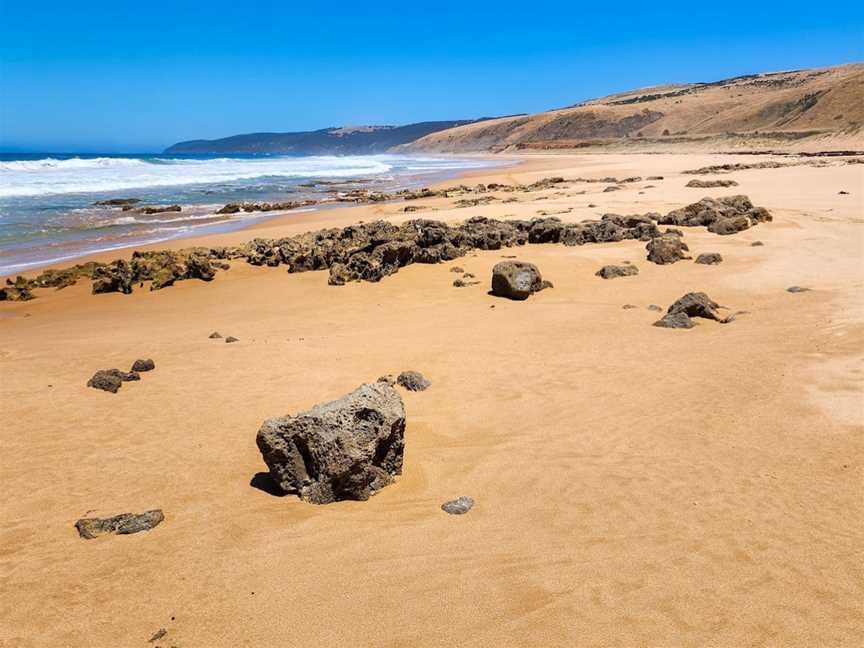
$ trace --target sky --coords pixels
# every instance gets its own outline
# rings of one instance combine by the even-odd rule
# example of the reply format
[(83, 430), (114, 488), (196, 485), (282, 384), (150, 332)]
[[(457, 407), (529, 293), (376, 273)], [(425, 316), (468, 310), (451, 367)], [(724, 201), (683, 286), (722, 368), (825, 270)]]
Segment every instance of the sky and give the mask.
[(441, 119), (460, 119), (540, 111), (615, 92), (667, 82), (709, 81), (750, 73), (864, 62), (864, 2), (689, 2), (599, 2), (500, 1), (328, 3), (258, 2), (252, 0), (71, 2), (0, 0), (0, 150), (71, 152), (156, 152), (180, 140), (217, 138), (246, 132), (310, 130), (339, 125), (398, 124)]

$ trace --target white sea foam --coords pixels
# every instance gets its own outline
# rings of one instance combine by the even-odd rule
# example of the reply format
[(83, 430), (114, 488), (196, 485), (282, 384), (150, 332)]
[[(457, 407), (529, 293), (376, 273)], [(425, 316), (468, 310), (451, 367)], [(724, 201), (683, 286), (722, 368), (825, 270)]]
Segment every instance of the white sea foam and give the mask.
[(96, 193), (156, 187), (174, 187), (186, 185), (228, 183), (259, 178), (290, 178), (371, 176), (386, 173), (393, 168), (393, 163), (382, 156), (316, 156), (312, 157), (272, 157), (251, 159), (220, 158), (207, 160), (165, 159), (104, 158), (56, 160), (51, 158), (0, 162), (0, 197), (29, 196), (76, 193)]

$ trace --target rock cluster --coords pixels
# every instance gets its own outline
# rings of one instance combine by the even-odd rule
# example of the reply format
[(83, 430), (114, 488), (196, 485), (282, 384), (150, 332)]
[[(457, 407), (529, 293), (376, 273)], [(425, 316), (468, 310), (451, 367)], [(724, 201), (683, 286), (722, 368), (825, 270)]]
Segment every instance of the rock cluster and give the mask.
[(248, 213), (253, 212), (284, 211), (305, 207), (317, 204), (320, 201), (312, 200), (307, 200), (303, 201), (294, 201), (270, 203), (252, 203), (248, 202), (238, 203), (230, 203), (217, 210), (215, 214), (232, 214), (242, 212)]
[[(378, 281), (411, 263), (437, 263), (462, 257), (472, 250), (493, 250), (527, 244), (559, 243), (570, 246), (635, 239), (648, 242), (649, 261), (664, 264), (686, 258), (687, 247), (674, 230), (659, 231), (658, 224), (682, 226), (707, 226), (709, 230), (722, 234), (733, 233), (772, 218), (765, 209), (753, 206), (746, 196), (731, 196), (717, 199), (707, 198), (664, 215), (657, 213), (630, 215), (606, 214), (599, 219), (566, 224), (554, 216), (524, 220), (499, 220), (477, 216), (457, 225), (424, 219), (411, 220), (399, 225), (382, 221), (321, 230), (279, 239), (256, 238), (241, 246), (205, 248), (197, 247), (173, 251), (135, 252), (130, 260), (117, 260), (108, 264), (90, 263), (63, 270), (48, 270), (34, 279), (19, 278), (0, 291), (0, 300), (31, 299), (33, 288), (53, 286), (60, 288), (70, 285), (82, 277), (93, 278), (93, 293), (131, 293), (135, 285), (150, 281), (150, 290), (157, 290), (187, 279), (212, 280), (218, 270), (228, 270), (228, 260), (241, 259), (252, 265), (276, 267), (283, 266), (291, 273), (329, 269), (329, 284), (340, 285), (354, 281)], [(552, 188), (565, 180), (549, 177), (527, 187)], [(483, 190), (502, 190), (503, 185), (483, 185)]]
[(257, 444), (273, 480), (284, 492), (298, 495), (303, 500), (316, 504), (325, 504), (340, 500), (365, 500), (392, 482), (394, 476), (401, 474), (404, 444), (405, 412), (401, 397), (387, 381), (363, 385), (351, 393), (335, 401), (318, 405), (301, 414), (270, 419), (264, 422), (257, 434)]
[(82, 518), (76, 521), (75, 525), (81, 539), (93, 539), (99, 536), (112, 533), (120, 535), (136, 533), (149, 530), (159, 525), (165, 519), (162, 510), (156, 509), (139, 514), (125, 513), (107, 518)]

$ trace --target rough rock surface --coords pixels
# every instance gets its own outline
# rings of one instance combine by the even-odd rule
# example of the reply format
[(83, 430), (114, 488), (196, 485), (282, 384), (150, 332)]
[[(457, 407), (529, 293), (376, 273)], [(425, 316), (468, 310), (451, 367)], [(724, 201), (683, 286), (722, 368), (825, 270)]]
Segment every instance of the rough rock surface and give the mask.
[(155, 369), (155, 362), (151, 359), (137, 359), (133, 364), (131, 368), (131, 372), (143, 372), (150, 371)]
[(162, 510), (156, 509), (139, 514), (125, 513), (107, 518), (83, 518), (76, 521), (75, 525), (81, 538), (86, 539), (92, 539), (101, 535), (115, 533), (119, 535), (131, 534), (149, 530), (159, 525), (165, 519)]
[(638, 274), (638, 267), (631, 265), (606, 265), (594, 274), (605, 279), (609, 279), (618, 277), (633, 276)]
[(474, 500), (469, 496), (460, 496), (459, 498), (444, 503), (441, 507), (442, 510), (451, 515), (461, 515), (467, 513), (474, 506)]
[(707, 197), (697, 202), (672, 211), (657, 220), (659, 224), (682, 226), (706, 226), (710, 232), (726, 235), (741, 231), (761, 222), (768, 222), (774, 219), (766, 209), (759, 207), (754, 207), (748, 197), (743, 195), (734, 195), (717, 198)]
[(733, 180), (706, 180), (692, 179), (684, 186), (691, 188), (714, 188), (738, 186), (737, 182)]
[(406, 371), (399, 374), (396, 381), (399, 385), (409, 391), (424, 391), (431, 386), (431, 382), (420, 373), (415, 371)]
[(710, 265), (715, 265), (721, 263), (723, 260), (722, 255), (718, 253), (702, 253), (697, 256), (695, 263), (699, 264)]
[(724, 323), (728, 320), (719, 313), (721, 306), (712, 300), (704, 292), (690, 292), (677, 300), (667, 310), (668, 314), (684, 313), (690, 317), (699, 317), (713, 320)]
[(351, 393), (335, 401), (318, 405), (301, 414), (270, 419), (264, 422), (257, 435), (257, 443), (274, 481), (284, 492), (297, 494), (303, 500), (317, 504), (325, 504), (340, 500), (365, 500), (390, 483), (395, 475), (401, 474), (404, 444), (405, 412), (401, 397), (387, 381), (363, 385)]
[(681, 260), (692, 258), (684, 253), (690, 250), (687, 245), (683, 240), (682, 237), (674, 233), (667, 233), (660, 236), (653, 238), (647, 243), (646, 248), (648, 253), (647, 258), (651, 262), (662, 265), (674, 263)]
[(100, 370), (95, 373), (87, 383), (88, 387), (99, 389), (113, 393), (117, 392), (123, 382), (140, 380), (140, 376), (136, 371), (124, 372), (117, 369), (110, 369), (108, 370)]
[(654, 322), (652, 326), (668, 328), (685, 329), (693, 328), (695, 325), (689, 316), (684, 312), (677, 312), (675, 313), (668, 313), (662, 318)]
[(526, 300), (531, 294), (543, 290), (543, 280), (540, 271), (534, 264), (518, 261), (503, 261), (496, 264), (493, 269), (491, 288), (493, 294), (515, 300)]

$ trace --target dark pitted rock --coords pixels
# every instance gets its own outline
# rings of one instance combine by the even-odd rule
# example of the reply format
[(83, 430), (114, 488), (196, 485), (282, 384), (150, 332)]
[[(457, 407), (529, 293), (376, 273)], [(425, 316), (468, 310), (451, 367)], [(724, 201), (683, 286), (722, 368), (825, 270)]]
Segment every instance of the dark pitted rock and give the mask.
[(751, 226), (751, 220), (745, 216), (737, 216), (729, 218), (719, 218), (707, 226), (708, 231), (720, 235), (731, 235), (747, 229)]
[(234, 203), (230, 203), (225, 205), (214, 213), (219, 214), (234, 214), (240, 212), (242, 208), (240, 204)]
[(225, 338), (225, 343), (234, 343), (239, 341), (239, 339), (235, 337), (231, 336), (229, 336)]
[(671, 264), (684, 259), (692, 258), (684, 253), (690, 249), (680, 236), (672, 234), (665, 234), (661, 236), (653, 238), (649, 241), (646, 247), (648, 254), (647, 259), (652, 262), (660, 265)]
[(392, 386), (396, 385), (396, 378), (390, 374), (385, 375), (381, 376), (377, 379), (377, 382), (383, 382), (388, 384)]
[(543, 290), (543, 279), (539, 270), (534, 264), (517, 261), (501, 261), (494, 266), (491, 287), (493, 294), (515, 300), (526, 300), (531, 294)]
[(786, 292), (795, 293), (809, 292), (812, 289), (804, 287), (799, 286), (795, 285), (797, 286), (792, 286), (786, 289), (788, 291)]
[(632, 276), (637, 275), (639, 271), (637, 267), (632, 265), (606, 265), (594, 274), (607, 280), (608, 279), (619, 277)]
[(451, 515), (461, 515), (470, 511), (474, 504), (473, 498), (466, 496), (460, 496), (459, 498), (444, 503), (441, 507), (442, 510)]
[(760, 207), (754, 207), (748, 197), (743, 195), (735, 195), (716, 198), (705, 197), (700, 201), (672, 211), (658, 219), (658, 223), (666, 225), (687, 226), (703, 226), (708, 227), (709, 231), (720, 234), (730, 234), (747, 228), (756, 223), (771, 221), (773, 216), (765, 209)]
[(81, 539), (93, 539), (99, 536), (112, 533), (120, 535), (131, 534), (147, 531), (156, 527), (165, 519), (162, 510), (157, 509), (138, 514), (126, 513), (107, 518), (83, 518), (76, 521), (75, 525)]
[(155, 369), (155, 362), (151, 359), (137, 359), (133, 364), (131, 368), (131, 372), (143, 372), (150, 371)]
[(691, 188), (713, 188), (739, 186), (737, 182), (733, 180), (709, 180), (705, 181), (697, 179), (693, 179), (684, 186)]
[(668, 313), (662, 318), (654, 322), (653, 326), (666, 328), (687, 329), (693, 328), (695, 324), (685, 312), (678, 312), (674, 313)]
[(117, 260), (112, 263), (96, 268), (93, 274), (92, 292), (95, 294), (115, 292), (120, 292), (124, 294), (131, 294), (134, 280), (132, 269), (129, 263), (124, 260)]
[(124, 206), (133, 205), (141, 202), (141, 200), (136, 198), (117, 198), (111, 199), (98, 201), (93, 203), (94, 206)]
[(560, 219), (556, 217), (547, 217), (545, 218), (532, 220), (528, 233), (528, 242), (533, 244), (546, 243), (555, 243), (559, 242), (564, 226)]
[(215, 276), (215, 270), (211, 264), (210, 259), (203, 254), (198, 253), (194, 253), (189, 255), (186, 261), (186, 278), (191, 278), (200, 279), (204, 281), (211, 281)]
[(669, 307), (667, 311), (668, 314), (684, 313), (691, 317), (698, 317), (715, 320), (724, 324), (727, 320), (717, 311), (722, 307), (712, 300), (703, 292), (691, 292), (680, 298)]
[(695, 263), (699, 264), (710, 265), (715, 265), (721, 263), (723, 260), (722, 255), (718, 253), (702, 253), (697, 256)]
[(223, 337), (219, 332), (215, 331), (209, 335), (210, 340), (211, 339), (220, 339)]
[[(15, 283), (4, 288), (0, 289), (0, 301), (28, 301), (34, 298), (28, 282), (22, 277), (18, 277)], [(18, 281), (23, 279), (23, 283)]]
[(109, 371), (101, 370), (95, 373), (87, 382), (87, 386), (92, 388), (99, 389), (112, 393), (116, 393), (122, 385), (122, 379), (117, 375)]
[(174, 204), (176, 205), (160, 206), (152, 206), (142, 207), (141, 210), (142, 213), (148, 215), (172, 212), (182, 212), (182, 206)]
[(257, 443), (274, 482), (285, 492), (296, 494), (303, 500), (316, 504), (325, 504), (340, 500), (365, 500), (392, 482), (394, 476), (401, 474), (404, 446), (405, 410), (399, 394), (386, 381), (364, 385), (338, 400), (318, 405), (301, 414), (270, 419), (264, 422), (257, 435)]
[(431, 386), (431, 382), (420, 373), (415, 371), (406, 371), (399, 374), (397, 381), (398, 384), (407, 390), (415, 392), (420, 391), (424, 391)]

